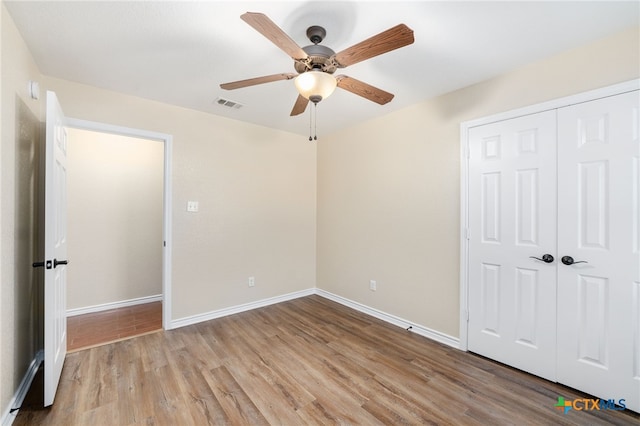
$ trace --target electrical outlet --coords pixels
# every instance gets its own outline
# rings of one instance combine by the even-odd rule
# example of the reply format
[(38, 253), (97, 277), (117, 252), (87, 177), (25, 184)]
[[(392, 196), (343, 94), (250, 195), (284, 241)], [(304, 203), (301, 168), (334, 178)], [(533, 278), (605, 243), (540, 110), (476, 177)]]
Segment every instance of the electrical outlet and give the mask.
[(255, 277), (252, 276), (248, 278), (248, 286), (250, 287), (254, 287), (255, 285)]
[(376, 291), (377, 287), (377, 284), (375, 280), (370, 280), (370, 290), (372, 291)]

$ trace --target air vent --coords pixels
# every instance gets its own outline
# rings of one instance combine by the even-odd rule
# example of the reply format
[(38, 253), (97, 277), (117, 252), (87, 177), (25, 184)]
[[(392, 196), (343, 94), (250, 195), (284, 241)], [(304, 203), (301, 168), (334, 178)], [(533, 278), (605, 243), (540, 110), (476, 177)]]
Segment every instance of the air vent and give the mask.
[(227, 99), (219, 97), (215, 100), (215, 103), (221, 106), (222, 106), (234, 109), (239, 109), (245, 106), (237, 102)]

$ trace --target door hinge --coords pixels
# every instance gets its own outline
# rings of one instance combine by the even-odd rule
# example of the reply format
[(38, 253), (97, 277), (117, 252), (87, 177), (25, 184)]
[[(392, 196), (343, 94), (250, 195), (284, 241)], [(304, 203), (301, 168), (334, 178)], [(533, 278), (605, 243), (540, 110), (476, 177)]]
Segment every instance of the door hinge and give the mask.
[(470, 238), (470, 232), (469, 228), (465, 228), (464, 232), (466, 240), (469, 240)]

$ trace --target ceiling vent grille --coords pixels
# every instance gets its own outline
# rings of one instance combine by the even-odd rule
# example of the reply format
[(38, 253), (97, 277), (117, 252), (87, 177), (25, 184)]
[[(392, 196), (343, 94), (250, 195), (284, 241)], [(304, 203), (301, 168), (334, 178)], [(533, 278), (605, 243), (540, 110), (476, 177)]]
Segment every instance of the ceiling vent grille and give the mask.
[(244, 105), (234, 101), (227, 99), (219, 97), (215, 100), (215, 103), (221, 106), (222, 106), (234, 109), (239, 109), (243, 107)]

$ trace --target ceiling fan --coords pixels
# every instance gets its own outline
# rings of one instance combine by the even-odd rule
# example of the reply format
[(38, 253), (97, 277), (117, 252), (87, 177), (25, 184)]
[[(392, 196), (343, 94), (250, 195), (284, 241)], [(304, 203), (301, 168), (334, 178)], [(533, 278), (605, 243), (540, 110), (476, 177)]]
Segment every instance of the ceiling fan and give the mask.
[(414, 41), (413, 31), (404, 24), (400, 24), (337, 53), (328, 47), (320, 44), (326, 35), (325, 29), (320, 26), (312, 26), (307, 29), (307, 36), (313, 44), (302, 48), (263, 13), (248, 12), (240, 16), (244, 21), (268, 39), (293, 59), (296, 73), (282, 73), (221, 84), (222, 89), (230, 90), (277, 81), (294, 79), (299, 94), (290, 115), (295, 116), (304, 112), (310, 100), (316, 104), (331, 94), (337, 86), (338, 87), (382, 105), (390, 102), (395, 95), (345, 75), (332, 76), (338, 68), (343, 68), (413, 43)]

